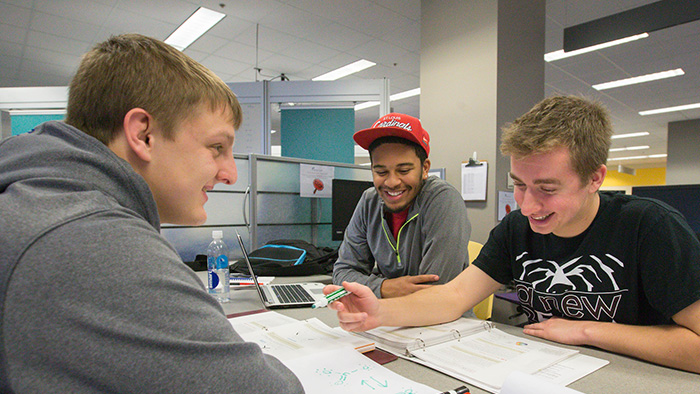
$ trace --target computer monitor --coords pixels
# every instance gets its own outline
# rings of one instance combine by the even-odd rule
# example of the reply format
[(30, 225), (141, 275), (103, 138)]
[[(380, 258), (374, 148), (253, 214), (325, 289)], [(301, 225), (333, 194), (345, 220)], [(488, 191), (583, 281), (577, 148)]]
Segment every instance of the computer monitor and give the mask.
[(637, 196), (653, 198), (662, 201), (676, 209), (684, 215), (689, 225), (700, 239), (700, 209), (698, 209), (698, 201), (700, 201), (700, 185), (665, 185), (663, 186), (636, 186), (632, 188), (632, 194)]
[(352, 215), (363, 192), (374, 185), (371, 181), (366, 181), (339, 179), (332, 179), (332, 240), (337, 241), (343, 240), (344, 232), (351, 219)]

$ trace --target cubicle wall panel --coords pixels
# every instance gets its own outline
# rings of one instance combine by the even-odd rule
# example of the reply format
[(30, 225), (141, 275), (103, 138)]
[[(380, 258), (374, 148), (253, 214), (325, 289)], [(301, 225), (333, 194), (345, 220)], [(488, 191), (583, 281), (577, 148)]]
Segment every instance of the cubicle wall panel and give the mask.
[(235, 234), (237, 230), (245, 240), (248, 238), (248, 229), (244, 226), (223, 226), (221, 227), (191, 227), (187, 228), (177, 227), (165, 227), (161, 229), (161, 233), (175, 248), (183, 261), (189, 262), (194, 261), (197, 254), (206, 254), (207, 245), (212, 241), (212, 230), (223, 230), (224, 241), (231, 250), (230, 259), (242, 257), (239, 249)]
[(335, 248), (339, 247), (341, 241), (332, 241), (332, 227), (329, 223), (328, 225), (320, 225), (316, 226), (316, 245), (320, 247), (330, 247)]
[(300, 164), (297, 162), (287, 162), (277, 161), (257, 160), (257, 190), (260, 192), (266, 191), (287, 192), (291, 192), (300, 193), (300, 181), (299, 168)]
[(324, 198), (322, 199), (317, 199), (317, 204), (318, 202), (317, 209), (318, 213), (317, 214), (317, 218), (319, 223), (330, 223), (332, 220), (332, 200), (329, 198)]
[[(257, 188), (258, 192), (267, 191), (291, 192), (300, 193), (300, 163), (296, 162), (271, 161), (258, 159), (257, 162)], [(334, 168), (333, 173), (334, 178), (363, 180), (372, 181), (372, 176), (369, 167), (364, 168), (335, 166), (333, 162), (327, 162), (327, 166)], [(314, 165), (323, 166), (323, 163), (315, 162), (309, 162)]]
[(208, 192), (208, 200), (204, 207), (207, 213), (207, 221), (203, 224), (209, 226), (214, 225), (241, 225), (245, 224), (243, 214), (244, 192)]
[(257, 215), (258, 225), (275, 224), (311, 223), (317, 221), (315, 217), (312, 217), (312, 204), (316, 203), (309, 198), (303, 198), (298, 195), (290, 194), (270, 194), (258, 193), (258, 210)]
[(358, 168), (354, 167), (335, 167), (335, 178), (340, 179), (359, 180), (372, 181), (372, 175), (369, 167)]
[[(328, 247), (337, 248), (341, 242), (331, 240), (331, 225), (325, 225), (309, 226), (287, 225), (281, 225), (279, 226), (259, 226), (257, 230), (258, 232), (258, 241), (261, 246), (274, 240), (287, 239), (297, 239), (306, 241), (320, 247)], [(314, 234), (316, 237), (314, 241)]]
[[(184, 261), (193, 261), (197, 254), (204, 254), (211, 239), (211, 230), (221, 230), (234, 258), (241, 257), (235, 237), (237, 229), (250, 249), (276, 239), (301, 239), (319, 246), (337, 247), (339, 242), (331, 240), (332, 202), (330, 198), (301, 197), (299, 188), (300, 180), (300, 164), (326, 165), (334, 168), (334, 177), (344, 179), (371, 180), (369, 168), (330, 162), (323, 162), (255, 155), (251, 156), (234, 155), (238, 171), (238, 181), (232, 185), (217, 185), (214, 190), (208, 193), (209, 200), (205, 206), (208, 216), (206, 223), (202, 226), (175, 226), (164, 224), (161, 232), (174, 246)], [(255, 202), (255, 212), (251, 214), (249, 207)], [(246, 195), (245, 190), (251, 184), (250, 194)], [(249, 179), (251, 173), (256, 179)], [(252, 224), (253, 228), (246, 227)]]
[(258, 193), (258, 205), (257, 220), (259, 225), (278, 224), (292, 224), (294, 223), (307, 225), (312, 224), (330, 224), (332, 217), (332, 200), (329, 198), (315, 198), (301, 197), (295, 194), (272, 194)]

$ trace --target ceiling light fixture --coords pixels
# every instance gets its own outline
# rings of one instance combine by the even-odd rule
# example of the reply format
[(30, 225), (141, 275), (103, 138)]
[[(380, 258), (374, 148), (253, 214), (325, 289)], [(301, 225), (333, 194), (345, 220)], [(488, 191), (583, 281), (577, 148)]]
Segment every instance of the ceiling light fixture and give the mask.
[(10, 109), (8, 111), (11, 116), (14, 115), (61, 115), (66, 114), (66, 109)]
[(640, 39), (648, 37), (650, 35), (647, 33), (644, 33), (604, 43), (591, 46), (568, 52), (564, 52), (563, 49), (545, 54), (544, 59), (545, 61), (550, 62), (574, 56), (585, 53), (590, 52), (609, 47), (626, 43)]
[(614, 135), (610, 138), (615, 139), (625, 138), (638, 137), (645, 136), (649, 135), (649, 132), (635, 132), (637, 133), (633, 133), (621, 134)]
[(172, 46), (181, 51), (185, 49), (215, 25), (227, 15), (204, 7), (200, 7), (171, 34), (164, 42)]
[(695, 104), (690, 104), (678, 106), (662, 108), (658, 109), (644, 111), (640, 111), (639, 114), (643, 116), (671, 112), (687, 110), (700, 108), (700, 103), (693, 103)]
[(398, 93), (390, 96), (390, 101), (395, 101), (415, 96), (420, 95), (421, 91), (421, 89), (419, 88), (415, 88), (410, 90)]
[(357, 104), (353, 107), (355, 111), (359, 111), (365, 109), (381, 105), (379, 101), (368, 101), (363, 103)]
[(680, 68), (678, 69), (649, 74), (636, 77), (629, 78), (593, 85), (591, 86), (598, 91), (602, 90), (614, 88), (624, 86), (652, 81), (662, 79), (669, 78), (677, 76), (684, 75), (684, 71)]
[(667, 154), (656, 154), (652, 155), (634, 156), (627, 157), (611, 158), (608, 159), (608, 161), (613, 161), (634, 160), (645, 159), (662, 158), (667, 157)]
[(650, 147), (651, 146), (637, 146), (618, 148), (614, 148), (609, 150), (609, 152), (627, 151), (638, 150), (649, 149)]
[[(420, 95), (422, 89), (418, 88), (417, 88), (395, 94), (390, 96), (390, 101), (395, 101), (415, 96)], [(369, 101), (367, 102), (361, 103), (354, 106), (355, 112), (363, 109), (369, 108), (380, 105), (380, 101)]]
[(355, 62), (339, 68), (322, 75), (312, 78), (313, 81), (331, 81), (339, 79), (348, 75), (353, 74), (373, 66), (377, 64), (376, 63), (363, 59), (362, 59)]

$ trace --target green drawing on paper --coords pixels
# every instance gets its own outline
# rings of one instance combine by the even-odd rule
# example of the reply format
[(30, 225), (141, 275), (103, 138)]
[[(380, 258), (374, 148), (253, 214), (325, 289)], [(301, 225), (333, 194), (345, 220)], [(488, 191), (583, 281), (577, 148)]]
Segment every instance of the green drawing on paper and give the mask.
[(356, 387), (363, 392), (370, 392), (398, 394), (416, 394), (412, 388), (398, 387), (391, 388), (390, 381), (382, 377), (378, 378), (372, 375), (373, 368), (368, 365), (360, 365), (350, 369), (337, 370), (327, 367), (319, 368), (314, 371), (316, 375), (329, 379), (334, 386), (351, 387)]
[(379, 381), (373, 377), (370, 377), (371, 381), (363, 379), (361, 382), (361, 385), (365, 385), (373, 389), (374, 390), (376, 385), (383, 387), (388, 387), (388, 382), (389, 381), (385, 380), (382, 382)]

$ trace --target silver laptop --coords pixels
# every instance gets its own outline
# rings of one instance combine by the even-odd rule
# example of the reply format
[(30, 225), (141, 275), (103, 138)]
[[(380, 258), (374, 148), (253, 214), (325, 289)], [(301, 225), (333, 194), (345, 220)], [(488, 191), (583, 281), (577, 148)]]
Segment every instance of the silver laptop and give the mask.
[(325, 285), (321, 283), (315, 283), (311, 282), (307, 283), (277, 284), (260, 285), (254, 272), (240, 234), (236, 231), (237, 238), (254, 285), (264, 306), (271, 309), (278, 308), (309, 307), (319, 300), (324, 298), (322, 290)]

